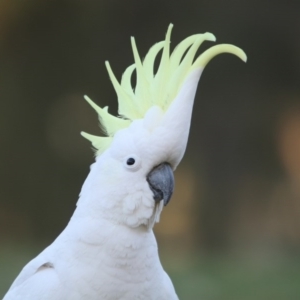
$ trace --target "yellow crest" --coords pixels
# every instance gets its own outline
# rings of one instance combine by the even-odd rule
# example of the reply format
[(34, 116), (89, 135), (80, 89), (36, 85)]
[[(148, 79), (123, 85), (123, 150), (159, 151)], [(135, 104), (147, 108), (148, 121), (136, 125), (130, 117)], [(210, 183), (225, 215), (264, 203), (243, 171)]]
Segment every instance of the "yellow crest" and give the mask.
[[(108, 61), (105, 62), (110, 77), (118, 98), (118, 112), (121, 117), (116, 117), (108, 113), (108, 107), (101, 108), (94, 103), (91, 99), (85, 96), (85, 98), (98, 114), (100, 123), (107, 137), (100, 137), (81, 132), (82, 136), (89, 140), (99, 155), (109, 147), (112, 141), (114, 134), (119, 130), (128, 127), (133, 120), (144, 118), (147, 111), (154, 105), (158, 106), (165, 112), (175, 98), (189, 73), (193, 70), (199, 68), (203, 69), (208, 62), (215, 56), (221, 53), (231, 53), (246, 61), (246, 55), (241, 49), (235, 46), (227, 44), (216, 45), (210, 48), (200, 55), (198, 58), (194, 59), (196, 52), (204, 40), (215, 41), (215, 37), (212, 33), (196, 34), (188, 37), (178, 44), (170, 56), (170, 38), (173, 24), (170, 24), (164, 41), (159, 42), (150, 48), (143, 61), (141, 60), (136, 46), (135, 39), (131, 36), (131, 41), (134, 59), (135, 63), (127, 68), (122, 76), (121, 83), (118, 82), (112, 71)], [(154, 63), (157, 56), (162, 49), (162, 54), (159, 66), (156, 72), (154, 72)], [(134, 90), (131, 83), (132, 71), (136, 71), (136, 85)]]

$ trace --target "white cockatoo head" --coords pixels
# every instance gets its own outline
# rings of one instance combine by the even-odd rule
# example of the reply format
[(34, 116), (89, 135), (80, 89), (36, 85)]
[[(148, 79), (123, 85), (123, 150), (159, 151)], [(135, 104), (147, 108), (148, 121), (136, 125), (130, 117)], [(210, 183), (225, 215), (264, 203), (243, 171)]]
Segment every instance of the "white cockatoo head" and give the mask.
[[(171, 24), (168, 29), (165, 40), (156, 44), (151, 48), (142, 62), (138, 53), (134, 38), (131, 38), (134, 59), (135, 63), (126, 69), (119, 84), (107, 61), (106, 65), (110, 78), (117, 93), (119, 106), (119, 117), (109, 115), (107, 107), (101, 108), (86, 96), (85, 98), (98, 114), (102, 129), (106, 133), (106, 137), (99, 137), (82, 132), (83, 136), (91, 142), (96, 152), (96, 162), (92, 165), (90, 173), (82, 189), (79, 205), (89, 204), (91, 213), (98, 214), (115, 222), (132, 227), (144, 225), (151, 229), (158, 220), (162, 209), (169, 201), (173, 192), (174, 184), (173, 172), (181, 161), (187, 145), (194, 99), (199, 79), (202, 72), (207, 63), (215, 56), (221, 53), (231, 53), (246, 61), (246, 55), (242, 50), (232, 45), (224, 44), (211, 47), (195, 59), (195, 55), (203, 40), (215, 41), (215, 37), (210, 33), (193, 35), (180, 42), (170, 56), (170, 38), (173, 25)], [(161, 60), (158, 69), (154, 72), (154, 62), (160, 50), (162, 50)], [(134, 90), (131, 83), (131, 74), (136, 70), (136, 85)]]

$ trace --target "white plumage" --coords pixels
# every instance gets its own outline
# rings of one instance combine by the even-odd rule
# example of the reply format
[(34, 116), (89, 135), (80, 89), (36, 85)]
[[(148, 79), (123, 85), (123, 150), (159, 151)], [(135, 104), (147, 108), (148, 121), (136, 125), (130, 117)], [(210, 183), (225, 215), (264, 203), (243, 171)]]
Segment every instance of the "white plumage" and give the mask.
[[(244, 52), (233, 46), (225, 45), (223, 49), (213, 50), (211, 55), (203, 54), (204, 58), (199, 65), (193, 65), (193, 56), (189, 63), (190, 69), (185, 68), (181, 78), (175, 79), (180, 85), (173, 88), (178, 91), (168, 103), (164, 101), (150, 104), (140, 106), (146, 111), (143, 117), (121, 121), (117, 120), (88, 100), (95, 108), (111, 136), (107, 138), (98, 138), (87, 134), (83, 135), (91, 140), (94, 146), (98, 151), (98, 155), (82, 188), (75, 212), (66, 228), (50, 246), (25, 266), (4, 298), (4, 300), (51, 300), (104, 299), (114, 300), (121, 299), (174, 300), (178, 299), (170, 279), (163, 269), (158, 256), (157, 245), (152, 229), (155, 222), (159, 221), (160, 213), (171, 197), (173, 186), (171, 170), (176, 168), (184, 154), (188, 137), (193, 103), (198, 81), (204, 66), (215, 55), (223, 51), (234, 53), (245, 60)], [(168, 45), (172, 26), (170, 26), (165, 43), (160, 69), (169, 72), (170, 68), (176, 73), (176, 67), (169, 58)], [(171, 85), (164, 76), (159, 75), (169, 90)], [(155, 82), (160, 94), (164, 95), (163, 86)], [(200, 41), (190, 37), (186, 49), (194, 42)], [(137, 65), (137, 76), (141, 76), (141, 65)], [(178, 68), (182, 67), (181, 59), (177, 59)], [(138, 93), (142, 98), (143, 92), (140, 85)], [(135, 53), (136, 64), (140, 64), (139, 59)], [(210, 34), (206, 34), (207, 39), (212, 39)], [(120, 90), (118, 96), (125, 97)], [(184, 49), (179, 49), (183, 57)], [(123, 103), (123, 111), (127, 111)], [(174, 82), (174, 76), (169, 76)], [(186, 60), (182, 60), (186, 64)]]

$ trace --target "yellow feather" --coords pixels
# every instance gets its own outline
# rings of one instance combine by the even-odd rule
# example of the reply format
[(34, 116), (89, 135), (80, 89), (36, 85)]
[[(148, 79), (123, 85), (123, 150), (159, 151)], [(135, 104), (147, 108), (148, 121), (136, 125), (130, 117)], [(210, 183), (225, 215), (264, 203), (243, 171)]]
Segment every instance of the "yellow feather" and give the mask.
[(165, 43), (165, 41), (160, 41), (162, 42), (157, 43), (153, 46), (150, 49), (145, 57), (144, 61), (143, 62), (143, 66), (148, 83), (149, 82), (151, 82), (153, 80), (154, 76), (154, 66), (155, 60), (160, 50), (164, 47)]
[[(224, 44), (211, 47), (202, 54), (194, 61), (195, 56), (198, 49), (205, 40), (212, 41), (216, 40), (214, 35), (210, 33), (196, 34), (186, 38), (176, 47), (170, 56), (170, 41), (173, 24), (169, 24), (165, 39), (151, 47), (142, 63), (134, 38), (131, 38), (132, 49), (135, 63), (127, 68), (122, 77), (120, 84), (113, 73), (108, 62), (105, 62), (109, 76), (111, 80), (118, 97), (119, 108), (118, 112), (123, 118), (118, 118), (109, 114), (106, 107), (102, 109), (86, 96), (84, 97), (99, 115), (99, 119), (105, 131), (109, 137), (97, 137), (83, 132), (82, 135), (92, 142), (93, 146), (97, 149), (99, 154), (109, 147), (115, 133), (119, 130), (128, 127), (134, 119), (142, 119), (152, 106), (156, 105), (165, 112), (176, 97), (183, 83), (191, 71), (198, 68), (204, 68), (209, 61), (215, 56), (221, 53), (231, 53), (246, 61), (246, 54), (239, 48), (232, 45)], [(154, 70), (155, 60), (160, 50), (163, 51), (157, 72), (154, 75)], [(134, 90), (131, 83), (132, 72), (136, 71), (136, 86)]]
[(229, 44), (222, 44), (211, 47), (199, 56), (197, 60), (193, 63), (192, 69), (199, 68), (199, 67), (204, 68), (210, 60), (219, 54), (226, 53), (234, 54), (235, 55), (245, 62), (247, 61), (247, 57), (244, 51), (237, 47)]
[(148, 94), (149, 85), (147, 81), (145, 72), (138, 52), (135, 41), (134, 37), (131, 37), (131, 43), (135, 62), (136, 68), (136, 85), (135, 92), (136, 100), (138, 101), (137, 106), (139, 110), (140, 116), (142, 118), (146, 112), (149, 106), (151, 106), (151, 101)]
[(105, 133), (109, 136), (112, 137), (119, 130), (127, 127), (130, 125), (130, 121), (124, 119), (118, 118), (108, 113), (108, 108), (107, 106), (103, 108), (103, 109), (94, 103), (89, 97), (85, 95), (84, 97), (87, 102), (94, 108), (98, 115), (100, 123), (104, 132)]
[(134, 64), (130, 66), (126, 68), (126, 69), (122, 76), (121, 83), (122, 88), (129, 94), (127, 95), (129, 95), (134, 98), (135, 96), (132, 86), (131, 82), (131, 78), (132, 74), (136, 67), (135, 64)]
[(124, 90), (117, 80), (112, 70), (108, 61), (105, 62), (108, 73), (118, 97), (118, 101), (119, 107), (118, 111), (120, 115), (132, 120), (139, 118), (139, 115), (137, 111), (136, 107), (134, 107), (132, 99), (130, 97)]
[(81, 135), (92, 143), (92, 145), (94, 148), (97, 156), (103, 153), (110, 145), (112, 141), (112, 138), (110, 137), (101, 137), (92, 135), (85, 132), (81, 132)]
[[(173, 100), (174, 94), (176, 95), (181, 86), (181, 85), (188, 74), (189, 73), (196, 53), (201, 44), (206, 40), (211, 41), (215, 41), (216, 39), (214, 35), (210, 33), (206, 33), (204, 34), (199, 34), (192, 36), (192, 39), (187, 39), (180, 43), (178, 49), (174, 49), (175, 55), (172, 57), (171, 55), (172, 72), (171, 77), (168, 83), (167, 90), (170, 96), (168, 100), (171, 101)], [(186, 55), (183, 58), (183, 54), (187, 51)], [(178, 88), (174, 91), (174, 87)], [(190, 47), (189, 51), (187, 49)]]
[(153, 96), (154, 104), (160, 106), (164, 109), (164, 105), (163, 105), (165, 101), (163, 93), (163, 89), (165, 86), (168, 80), (169, 71), (170, 51), (170, 39), (173, 26), (173, 24), (170, 24), (167, 31), (162, 55), (159, 67), (154, 79), (152, 92), (153, 92)]

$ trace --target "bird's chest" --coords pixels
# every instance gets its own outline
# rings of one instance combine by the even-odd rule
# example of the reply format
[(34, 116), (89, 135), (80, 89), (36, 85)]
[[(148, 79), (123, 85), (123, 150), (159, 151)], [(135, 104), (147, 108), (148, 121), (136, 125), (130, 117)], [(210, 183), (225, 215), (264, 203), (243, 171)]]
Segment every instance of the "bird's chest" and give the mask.
[[(162, 282), (162, 270), (158, 259), (156, 250), (151, 248), (147, 249), (140, 248), (139, 246), (129, 242), (120, 245), (107, 245), (99, 247), (95, 246), (86, 246), (81, 249), (77, 249), (68, 255), (69, 260), (66, 257), (66, 265), (60, 268), (60, 272), (64, 273), (63, 278), (67, 278), (66, 283), (72, 283), (71, 289), (78, 295), (77, 299), (108, 299), (112, 300), (121, 299), (160, 299), (154, 295), (159, 292), (160, 286)], [(157, 288), (153, 292), (153, 287)]]

